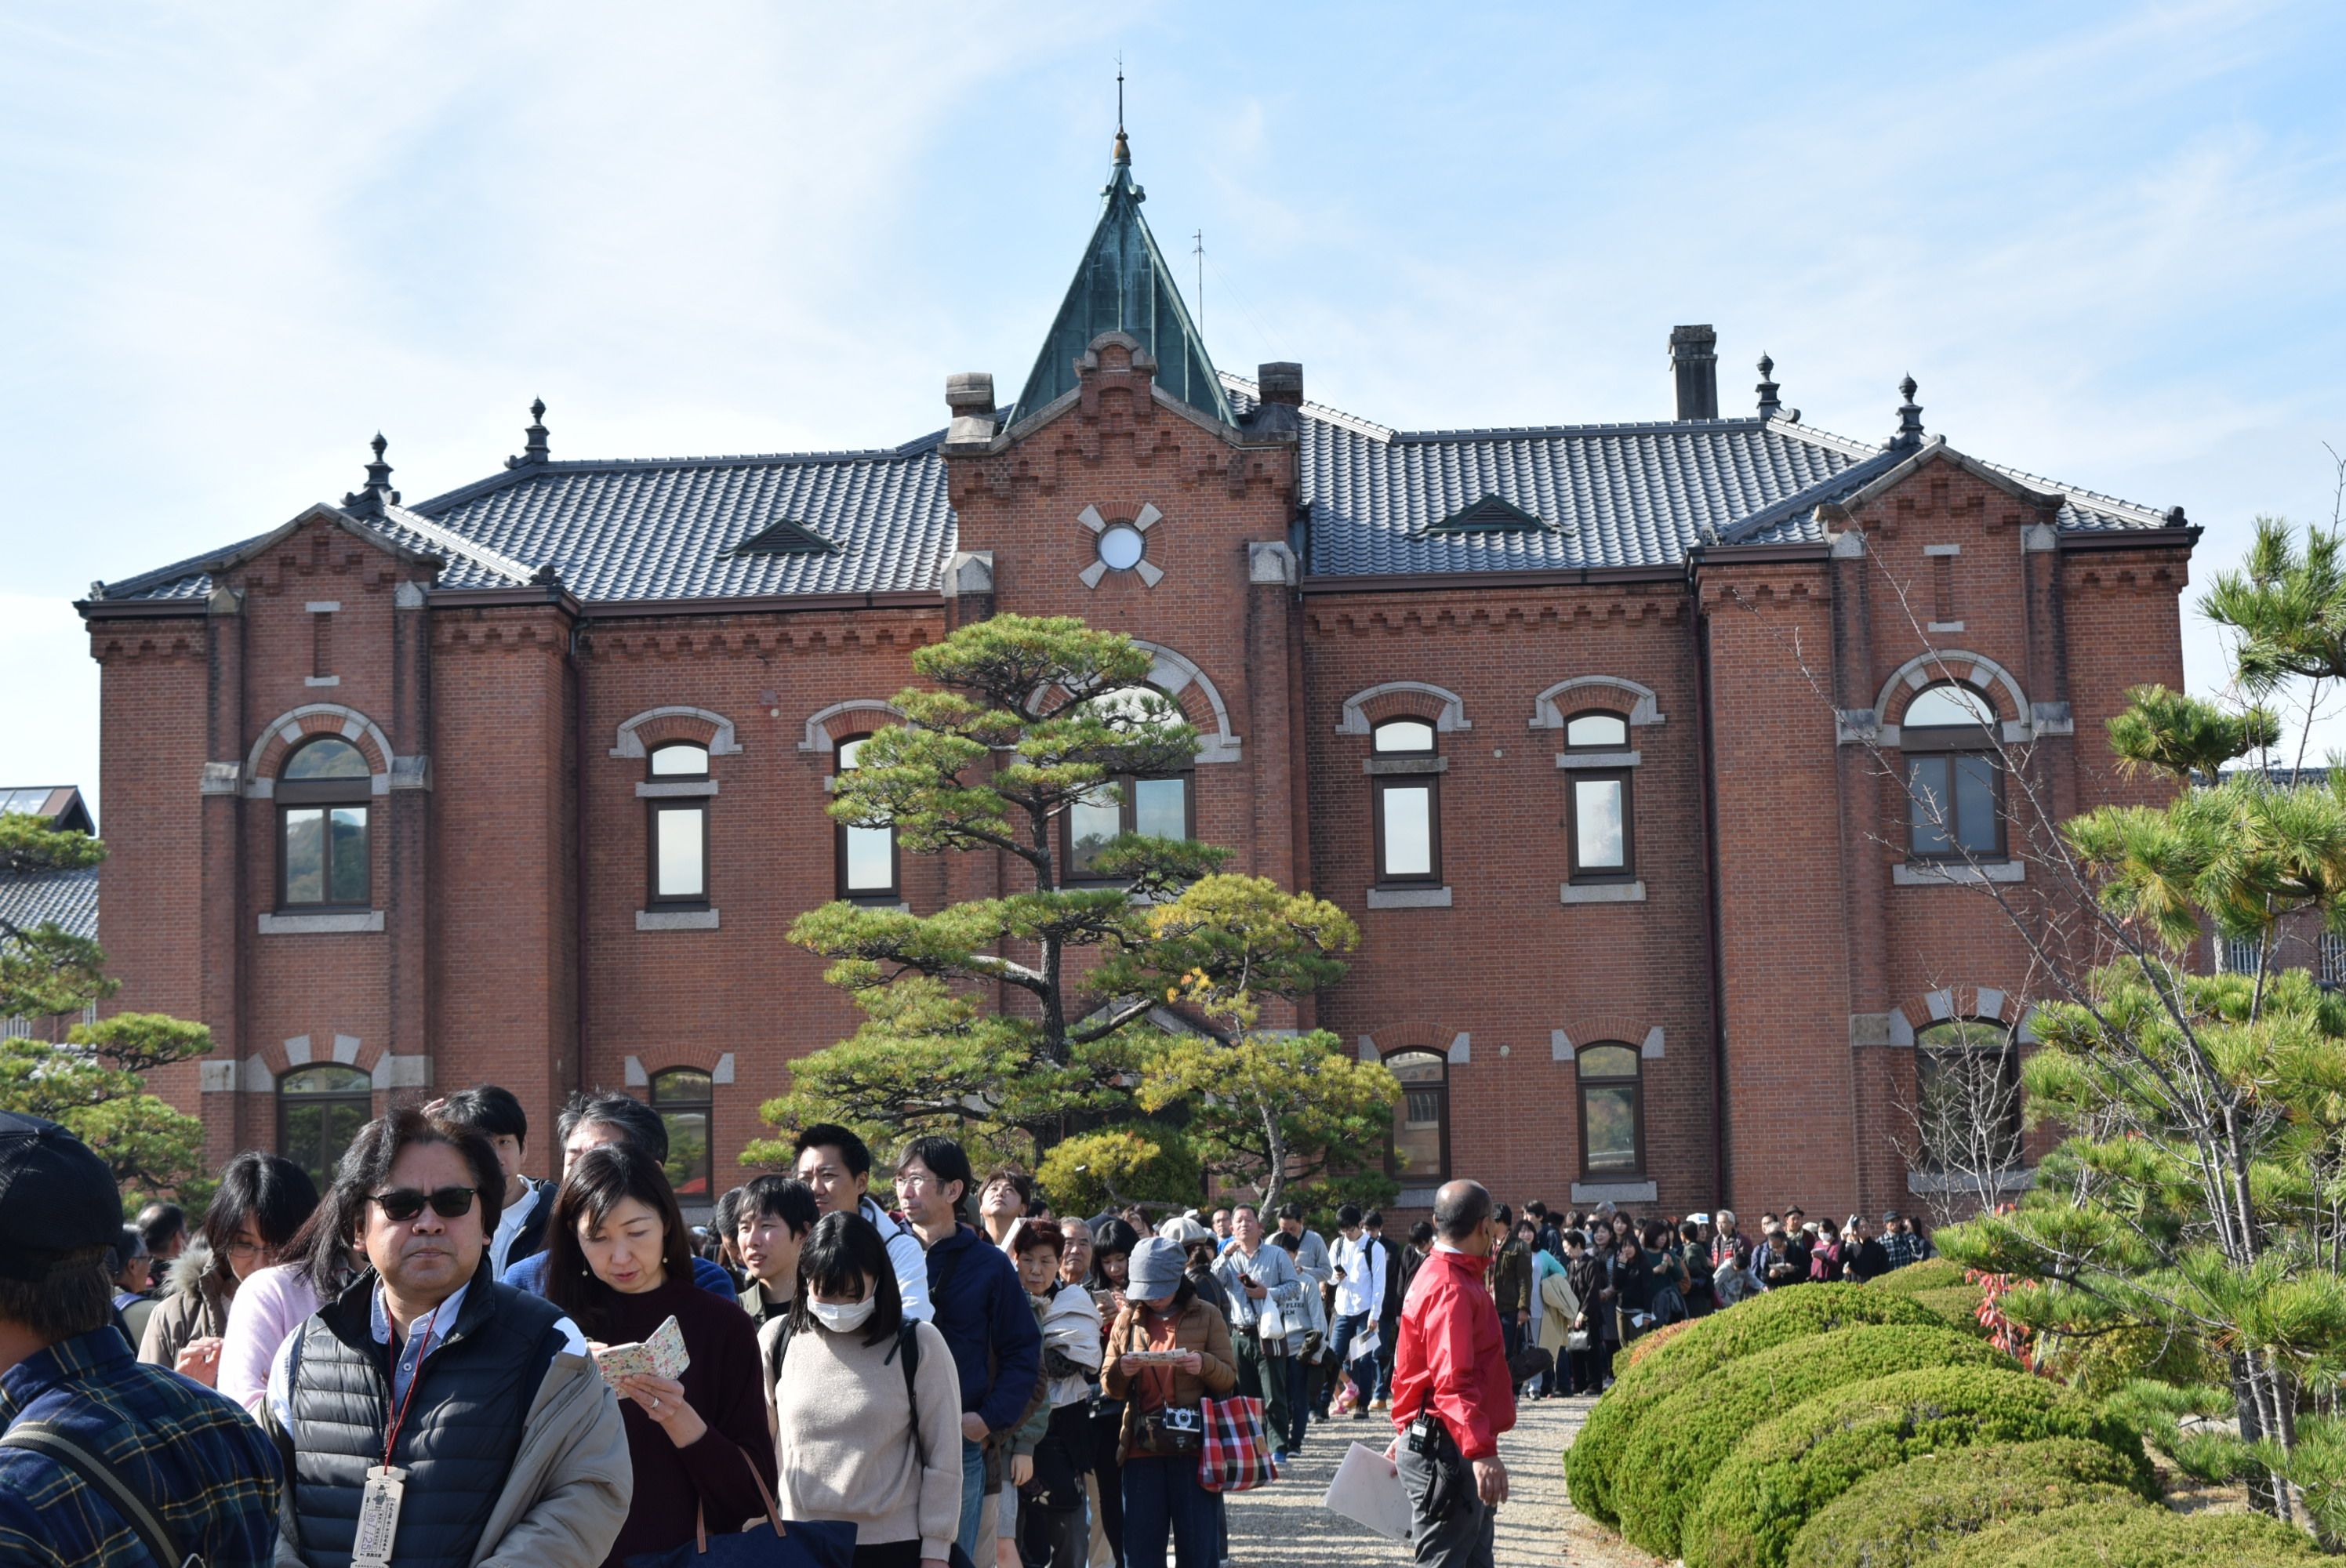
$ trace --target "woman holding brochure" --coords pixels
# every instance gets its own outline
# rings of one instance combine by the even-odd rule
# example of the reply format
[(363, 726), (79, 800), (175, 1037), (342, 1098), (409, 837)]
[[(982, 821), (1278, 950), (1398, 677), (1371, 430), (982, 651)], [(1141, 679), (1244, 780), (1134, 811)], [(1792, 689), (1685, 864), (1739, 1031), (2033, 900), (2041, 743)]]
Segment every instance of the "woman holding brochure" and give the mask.
[(1109, 1330), (1101, 1377), (1105, 1393), (1126, 1402), (1121, 1431), (1125, 1568), (1166, 1568), (1168, 1532), (1178, 1568), (1211, 1568), (1220, 1555), (1213, 1495), (1198, 1485), (1202, 1399), (1226, 1397), (1237, 1383), (1237, 1366), (1228, 1327), (1220, 1313), (1198, 1299), (1185, 1276), (1183, 1251), (1174, 1240), (1153, 1237), (1141, 1241), (1130, 1256), (1126, 1305)]
[(637, 1553), (670, 1549), (694, 1541), (698, 1520), (713, 1534), (738, 1532), (746, 1522), (762, 1520), (776, 1469), (760, 1390), (755, 1327), (739, 1306), (698, 1287), (693, 1280), (688, 1234), (662, 1167), (633, 1145), (611, 1144), (586, 1150), (572, 1165), (554, 1202), (547, 1230), (546, 1297), (573, 1318), (598, 1352), (623, 1344), (643, 1345), (650, 1358), (627, 1358), (640, 1366), (666, 1359), (678, 1333), (688, 1362), (671, 1377), (641, 1370), (617, 1377), (633, 1466), (634, 1490), (629, 1513), (606, 1563), (611, 1568)]

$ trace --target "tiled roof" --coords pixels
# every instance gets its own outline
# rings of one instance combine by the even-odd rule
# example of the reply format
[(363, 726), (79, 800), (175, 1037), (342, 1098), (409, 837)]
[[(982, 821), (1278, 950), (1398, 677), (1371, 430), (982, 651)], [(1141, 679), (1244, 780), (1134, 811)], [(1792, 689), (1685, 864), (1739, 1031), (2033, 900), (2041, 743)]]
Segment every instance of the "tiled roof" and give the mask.
[[(1695, 547), (1818, 542), (1824, 536), (1815, 508), (1854, 494), (1914, 454), (1840, 437), (1783, 417), (1418, 433), (1395, 430), (1308, 402), (1298, 423), (1310, 544), (1306, 570), (1313, 575), (1418, 575), (1679, 565)], [(958, 535), (935, 433), (892, 449), (756, 456), (520, 463), (478, 483), (362, 522), (404, 546), (444, 557), (442, 588), (514, 587), (550, 564), (577, 597), (599, 601), (935, 590)], [(2156, 511), (1984, 463), (2016, 484), (2059, 497), (2058, 526), (2083, 531), (2160, 527), (2168, 521)], [(205, 567), (244, 546), (215, 551), (107, 587), (107, 599), (190, 599), (209, 591)], [(1442, 528), (1443, 522), (1494, 501), (1537, 519), (1537, 527)], [(739, 549), (784, 522), (811, 532), (830, 549)], [(1258, 409), (1254, 382), (1221, 376), (1237, 418), (1248, 423)]]
[[(1311, 416), (1301, 421), (1302, 487), (1311, 503), (1309, 573), (1329, 575), (1442, 573), (1676, 565), (1716, 531), (1836, 477), (1860, 462), (1849, 443), (1814, 439), (1780, 421), (1735, 420), (1648, 424), (1399, 433), (1385, 441)], [(1494, 495), (1540, 520), (1543, 528), (1461, 534), (1438, 529), (1444, 518)]]
[[(822, 453), (525, 464), (422, 503), (386, 507), (384, 518), (362, 523), (408, 547), (447, 559), (437, 585), (449, 588), (514, 586), (551, 563), (571, 592), (588, 601), (923, 590), (936, 587), (955, 534), (936, 433), (895, 449)], [(209, 590), (204, 566), (254, 542), (248, 541), (106, 587), (107, 599), (199, 597)], [(736, 554), (736, 546), (787, 519), (833, 546), (828, 553)]]
[(70, 934), (95, 940), (97, 932), (98, 867), (16, 874), (0, 873), (0, 921), (26, 931), (46, 921), (55, 921)]

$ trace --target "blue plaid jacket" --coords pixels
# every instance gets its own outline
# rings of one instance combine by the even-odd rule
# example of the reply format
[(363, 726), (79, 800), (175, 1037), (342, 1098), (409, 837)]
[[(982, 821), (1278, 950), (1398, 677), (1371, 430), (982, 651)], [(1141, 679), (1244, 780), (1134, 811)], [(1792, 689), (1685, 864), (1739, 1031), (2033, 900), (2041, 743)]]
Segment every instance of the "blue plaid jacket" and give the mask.
[[(211, 1568), (269, 1564), (275, 1555), (280, 1471), (275, 1451), (251, 1420), (230, 1400), (168, 1369), (138, 1362), (120, 1332), (110, 1324), (36, 1354), (0, 1374), (0, 1428), (28, 1419), (48, 1422), (106, 1460), (150, 1503), (182, 1551), (203, 1553)], [(95, 1488), (44, 1453), (0, 1446), (0, 1563), (61, 1568), (151, 1568), (155, 1562), (132, 1527)]]

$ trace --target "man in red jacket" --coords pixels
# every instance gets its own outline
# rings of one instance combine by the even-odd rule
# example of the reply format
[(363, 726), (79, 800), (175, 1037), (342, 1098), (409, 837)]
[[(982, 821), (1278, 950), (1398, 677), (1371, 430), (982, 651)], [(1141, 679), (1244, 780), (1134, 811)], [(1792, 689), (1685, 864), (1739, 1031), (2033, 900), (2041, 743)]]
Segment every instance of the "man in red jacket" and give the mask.
[(1481, 1184), (1462, 1179), (1445, 1184), (1435, 1195), (1433, 1250), (1413, 1278), (1400, 1318), (1391, 1410), (1397, 1431), (1396, 1461), (1412, 1505), (1414, 1562), (1440, 1568), (1490, 1568), (1494, 1562), (1494, 1509), (1507, 1497), (1507, 1475), (1497, 1451), (1497, 1438), (1515, 1425), (1515, 1407), (1498, 1312), (1483, 1278), (1496, 1239), (1494, 1202)]

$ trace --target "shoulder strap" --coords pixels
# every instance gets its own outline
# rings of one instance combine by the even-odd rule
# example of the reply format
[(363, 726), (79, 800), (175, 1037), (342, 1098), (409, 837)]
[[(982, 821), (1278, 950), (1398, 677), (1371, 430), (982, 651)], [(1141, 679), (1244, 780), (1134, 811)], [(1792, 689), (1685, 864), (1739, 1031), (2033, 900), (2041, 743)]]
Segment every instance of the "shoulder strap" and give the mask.
[(900, 1326), (896, 1352), (902, 1367), (911, 1419), (910, 1422), (917, 1458), (923, 1471), (928, 1466), (928, 1451), (918, 1406), (916, 1379), (920, 1356), (915, 1321), (908, 1319)]
[(778, 1383), (794, 1329), (791, 1320), (787, 1315), (780, 1320), (781, 1325), (772, 1348), (767, 1355), (766, 1374), (770, 1386)]
[(42, 1452), (107, 1494), (158, 1564), (177, 1564), (180, 1568), (205, 1568), (200, 1555), (181, 1553), (167, 1527), (128, 1482), (106, 1460), (84, 1448), (51, 1423), (37, 1420), (19, 1422), (0, 1437), (0, 1444)]

